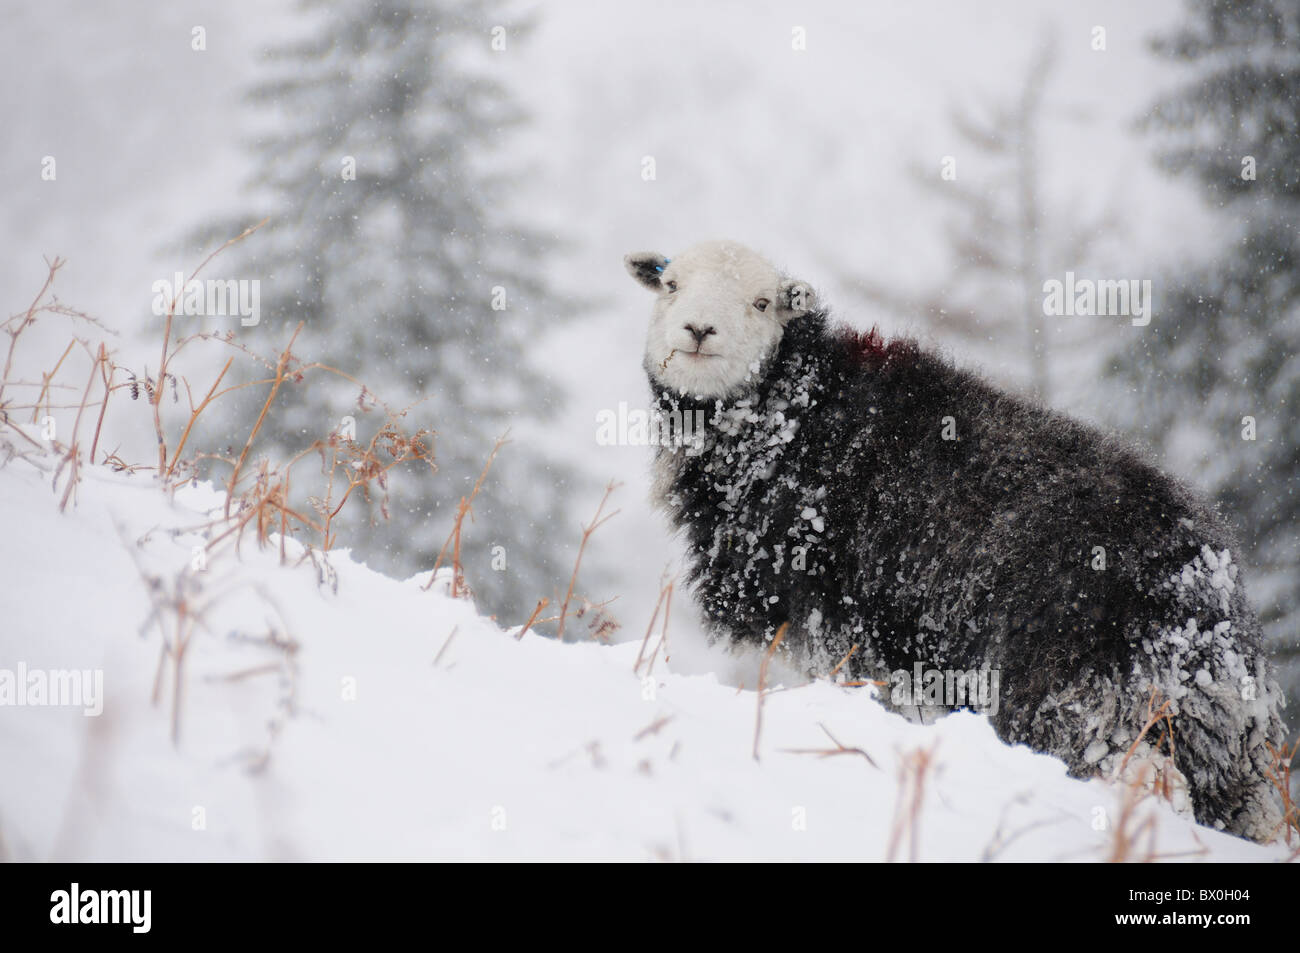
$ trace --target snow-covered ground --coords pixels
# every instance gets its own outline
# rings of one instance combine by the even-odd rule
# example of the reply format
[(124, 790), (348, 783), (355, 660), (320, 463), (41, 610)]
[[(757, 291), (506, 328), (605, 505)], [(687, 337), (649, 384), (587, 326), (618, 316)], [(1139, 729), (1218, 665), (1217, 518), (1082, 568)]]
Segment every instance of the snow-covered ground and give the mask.
[[(418, 577), (401, 582), (378, 574), (337, 551), (330, 555), (338, 589), (289, 542), (283, 566), (278, 547), (217, 548), (205, 568), (196, 569), (197, 530), (224, 504), (222, 494), (205, 485), (184, 487), (171, 499), (149, 478), (90, 468), (66, 514), (51, 491), (53, 460), (12, 458), (0, 471), (0, 561), (4, 582), (0, 619), (0, 673), (102, 672), (102, 698), (81, 698), (98, 716), (76, 707), (0, 706), (0, 855), (19, 860), (448, 859), (883, 860), (890, 856), (923, 860), (1103, 860), (1113, 853), (1123, 791), (1104, 782), (1070, 780), (1059, 761), (1000, 743), (984, 718), (967, 712), (921, 727), (885, 711), (866, 689), (787, 680), (765, 694), (758, 760), (753, 756), (757, 706), (752, 665), (744, 687), (675, 669), (675, 656), (711, 657), (696, 646), (668, 645), (648, 678), (634, 673), (639, 645), (567, 644), (501, 627)], [(1179, 860), (1279, 860), (1288, 854), (1195, 826), (1149, 798), (1135, 820), (1154, 814), (1154, 835), (1135, 850)], [(172, 638), (179, 620), (171, 609), (152, 615), (179, 592), (196, 624), (181, 674), (179, 745), (171, 741), (173, 681), (167, 667), (155, 687), (164, 630)], [(903, 767), (933, 753), (919, 793)], [(713, 655), (718, 673), (735, 671), (735, 660)]]

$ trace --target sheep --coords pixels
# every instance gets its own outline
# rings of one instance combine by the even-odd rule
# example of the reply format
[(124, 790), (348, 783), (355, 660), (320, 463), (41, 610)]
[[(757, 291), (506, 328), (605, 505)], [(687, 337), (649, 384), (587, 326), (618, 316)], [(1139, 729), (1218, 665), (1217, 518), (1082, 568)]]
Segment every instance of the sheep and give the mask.
[[(703, 414), (707, 424), (691, 443), (658, 441), (653, 495), (686, 539), (689, 582), (715, 641), (763, 646), (786, 624), (785, 643), (811, 674), (826, 673), (842, 660), (851, 677), (889, 682), (881, 701), (913, 716), (980, 703), (900, 689), (898, 673), (958, 673), (972, 680), (995, 676), (997, 703), (982, 705), (999, 737), (1063, 759), (1073, 777), (1117, 776), (1133, 757), (1169, 761), (1198, 822), (1261, 842), (1277, 837), (1284, 825), (1280, 796), (1267, 775), (1281, 739), (1283, 697), (1272, 675), (1236, 558), (1240, 547), (1216, 510), (1122, 439), (999, 389), (914, 341), (832, 325), (808, 284), (789, 278), (758, 254), (734, 242), (707, 242), (670, 259), (649, 251), (625, 256), (627, 272), (656, 294), (643, 364), (662, 420)], [(1160, 726), (1142, 735), (1149, 713), (1167, 702), (1173, 738), (1160, 744)]]

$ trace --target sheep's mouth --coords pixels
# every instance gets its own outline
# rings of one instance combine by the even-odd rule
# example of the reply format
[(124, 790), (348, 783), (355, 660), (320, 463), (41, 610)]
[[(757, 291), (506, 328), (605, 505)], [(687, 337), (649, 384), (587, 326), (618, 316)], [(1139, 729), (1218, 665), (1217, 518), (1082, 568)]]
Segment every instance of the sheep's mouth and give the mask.
[(674, 348), (664, 360), (659, 365), (661, 371), (666, 371), (671, 360), (680, 355), (687, 359), (703, 360), (721, 358), (723, 355), (712, 352), (694, 351), (687, 351)]

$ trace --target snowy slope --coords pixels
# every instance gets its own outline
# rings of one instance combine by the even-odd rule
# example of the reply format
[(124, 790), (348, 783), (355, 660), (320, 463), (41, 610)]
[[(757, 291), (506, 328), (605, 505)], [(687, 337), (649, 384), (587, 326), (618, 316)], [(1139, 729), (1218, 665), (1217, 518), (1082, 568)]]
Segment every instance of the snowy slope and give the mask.
[[(933, 749), (936, 767), (922, 788), (914, 855), (923, 860), (1099, 860), (1110, 852), (1121, 791), (1102, 782), (1068, 780), (1060, 762), (999, 742), (983, 717), (960, 713), (927, 728), (888, 714), (863, 690), (818, 683), (769, 692), (764, 705), (759, 761), (753, 759), (756, 695), (708, 676), (675, 674), (661, 656), (647, 682), (633, 673), (638, 645), (561, 644), (529, 633), (520, 641), (461, 599), (381, 576), (336, 551), (337, 594), (289, 543), (287, 567), (272, 548), (214, 556), (186, 598), (203, 619), (185, 659), (179, 747), (170, 743), (170, 679), (162, 678), (159, 705), (150, 705), (161, 639), (143, 578), (153, 574), (167, 591), (192, 562), (198, 527), (223, 499), (208, 486), (185, 488), (171, 501), (146, 477), (88, 471), (75, 509), (60, 515), (44, 460), (13, 459), (0, 470), (0, 564), (5, 582), (0, 613), (0, 670), (101, 669), (105, 700), (99, 718), (72, 708), (0, 706), (0, 853), (14, 859), (812, 859), (885, 860), (900, 794), (900, 765), (918, 749)], [(1156, 813), (1155, 849), (1178, 859), (1275, 860), (1287, 855), (1195, 826), (1148, 800), (1139, 811)], [(843, 744), (871, 754), (819, 757), (832, 745), (821, 725)], [(896, 851), (901, 860), (913, 852), (906, 828)], [(266, 643), (268, 632), (296, 645), (292, 651)]]

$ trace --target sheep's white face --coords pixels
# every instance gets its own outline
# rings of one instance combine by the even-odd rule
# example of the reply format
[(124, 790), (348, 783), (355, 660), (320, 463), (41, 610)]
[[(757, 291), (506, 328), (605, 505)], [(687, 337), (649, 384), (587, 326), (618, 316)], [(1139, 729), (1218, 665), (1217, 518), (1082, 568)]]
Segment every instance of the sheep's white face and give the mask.
[(733, 242), (707, 242), (694, 247), (672, 259), (650, 252), (628, 254), (624, 260), (630, 275), (657, 294), (647, 338), (645, 367), (652, 378), (672, 390), (687, 396), (719, 398), (735, 393), (760, 375), (767, 360), (775, 353), (788, 322), (813, 310), (812, 292), (804, 284), (781, 276), (774, 266), (751, 250)]

